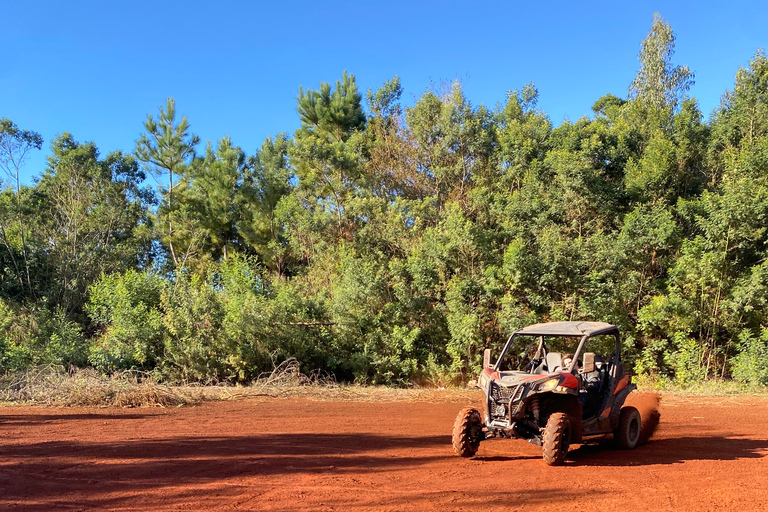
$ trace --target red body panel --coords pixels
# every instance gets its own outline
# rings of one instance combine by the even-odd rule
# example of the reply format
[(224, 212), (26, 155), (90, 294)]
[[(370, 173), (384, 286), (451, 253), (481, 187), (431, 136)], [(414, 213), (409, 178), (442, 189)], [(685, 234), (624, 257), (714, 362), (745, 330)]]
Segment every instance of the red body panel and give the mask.
[(615, 395), (627, 386), (629, 382), (629, 375), (624, 375), (619, 381), (613, 394)]
[(563, 379), (561, 385), (568, 388), (574, 389), (578, 388), (579, 383), (577, 378), (573, 375), (569, 373), (563, 373), (559, 373)]

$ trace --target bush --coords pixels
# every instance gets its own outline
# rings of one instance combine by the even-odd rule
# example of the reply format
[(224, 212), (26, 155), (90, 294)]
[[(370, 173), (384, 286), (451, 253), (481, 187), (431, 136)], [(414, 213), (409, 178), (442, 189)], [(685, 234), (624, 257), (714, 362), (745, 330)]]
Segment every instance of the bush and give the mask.
[(674, 334), (673, 339), (676, 350), (671, 356), (669, 360), (670, 366), (674, 369), (676, 381), (680, 384), (690, 384), (700, 382), (706, 379), (707, 375), (706, 367), (702, 363), (703, 350), (701, 345), (695, 340), (685, 335), (685, 333), (678, 332)]
[(20, 370), (32, 365), (60, 365), (65, 367), (84, 366), (87, 362), (87, 345), (80, 326), (76, 323), (67, 319), (63, 311), (59, 309), (52, 311), (46, 308), (38, 308), (28, 309), (16, 306), (11, 303), (0, 300), (0, 370)]
[(739, 381), (750, 384), (755, 384), (768, 385), (768, 329), (764, 329), (759, 338), (753, 336), (751, 332), (747, 331), (742, 332), (739, 338), (739, 344), (740, 350), (737, 356), (732, 360), (732, 374), (733, 378)]
[(29, 315), (25, 316), (14, 311), (10, 305), (0, 298), (0, 370), (4, 371), (11, 370), (18, 370), (27, 367), (31, 362), (32, 358), (26, 342), (28, 329), (25, 327), (29, 322)]
[(41, 311), (38, 319), (40, 330), (34, 340), (35, 349), (32, 349), (32, 363), (36, 365), (60, 365), (66, 368), (75, 367), (83, 367), (87, 364), (88, 356), (88, 345), (83, 335), (80, 325), (67, 319), (63, 311), (58, 309), (53, 312), (46, 310)]
[(276, 334), (271, 324), (274, 306), (267, 296), (268, 290), (257, 269), (255, 262), (244, 256), (236, 255), (223, 263), (219, 272), (220, 292), (224, 314), (223, 325), (227, 355), (227, 365), (231, 380), (243, 382), (253, 379), (261, 373), (273, 369), (272, 356), (279, 344), (275, 342)]
[(164, 290), (161, 300), (163, 310), (164, 342), (164, 358), (162, 362), (162, 374), (172, 382), (200, 382), (207, 383), (224, 381), (231, 377), (226, 364), (228, 354), (225, 344), (225, 334), (222, 328), (224, 309), (220, 297), (210, 282), (196, 274), (190, 276), (183, 274), (177, 276), (175, 282)]
[(161, 277), (153, 273), (131, 270), (125, 273), (104, 276), (90, 288), (90, 299), (86, 309), (94, 323), (102, 329), (102, 334), (96, 338), (91, 347), (89, 360), (93, 366), (103, 372), (111, 372), (121, 369), (153, 369), (162, 357), (164, 328), (162, 321), (161, 296), (167, 284)]
[(671, 372), (669, 365), (674, 359), (670, 350), (670, 342), (666, 339), (651, 339), (643, 348), (639, 356), (635, 361), (634, 368), (634, 372), (638, 374), (643, 374), (655, 377), (667, 377)]
[(220, 301), (223, 313), (222, 326), (222, 349), (226, 354), (224, 362), (227, 372), (227, 380), (242, 382), (253, 380), (263, 372), (268, 372), (283, 361), (293, 358), (303, 367), (334, 371), (335, 365), (329, 327), (324, 308), (311, 299), (302, 297), (295, 284), (287, 281), (278, 281), (272, 286), (264, 281), (256, 264), (248, 258), (235, 255), (222, 264), (217, 276), (218, 282), (217, 296)]

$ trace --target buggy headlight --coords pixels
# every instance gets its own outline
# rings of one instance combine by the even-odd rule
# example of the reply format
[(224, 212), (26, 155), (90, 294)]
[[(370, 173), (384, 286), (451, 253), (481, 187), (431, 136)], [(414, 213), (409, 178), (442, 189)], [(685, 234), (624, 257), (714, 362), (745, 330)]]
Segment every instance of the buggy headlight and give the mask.
[(543, 383), (539, 384), (537, 388), (540, 391), (549, 391), (555, 388), (558, 384), (560, 379), (556, 377), (543, 382)]

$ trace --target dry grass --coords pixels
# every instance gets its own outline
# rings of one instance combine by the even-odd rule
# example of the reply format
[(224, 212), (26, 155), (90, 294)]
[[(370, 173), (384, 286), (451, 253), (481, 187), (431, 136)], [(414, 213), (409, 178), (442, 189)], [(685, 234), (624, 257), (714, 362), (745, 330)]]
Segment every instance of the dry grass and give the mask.
[(474, 389), (460, 388), (396, 388), (381, 386), (371, 386), (351, 384), (338, 384), (332, 375), (316, 372), (306, 375), (301, 372), (298, 362), (294, 359), (288, 359), (279, 365), (271, 372), (263, 374), (248, 386), (202, 388), (207, 399), (233, 399), (253, 397), (299, 397), (322, 401), (394, 401), (398, 402), (409, 401), (451, 401), (462, 403), (475, 399), (479, 396)]
[[(194, 385), (174, 386), (158, 383), (151, 375), (139, 372), (124, 372), (107, 377), (92, 370), (80, 370), (68, 373), (61, 368), (52, 367), (40, 368), (21, 373), (0, 377), (0, 402), (19, 404), (57, 406), (124, 407), (166, 407), (196, 404), (203, 401), (234, 400), (261, 397), (297, 397), (320, 401), (395, 402), (437, 402), (470, 403), (482, 400), (482, 393), (474, 388), (415, 387), (407, 388), (339, 384), (329, 375), (315, 373), (304, 375), (295, 360), (287, 360), (269, 373), (264, 373), (249, 386), (233, 386), (229, 385), (209, 386)], [(671, 389), (656, 389), (647, 382), (640, 382), (639, 391), (661, 391), (665, 397), (665, 404), (674, 406), (676, 401), (699, 400), (706, 395), (713, 396), (766, 395), (754, 389), (712, 388), (691, 390)]]
[[(67, 372), (61, 367), (36, 368), (22, 373), (0, 376), (0, 402), (56, 406), (132, 407), (164, 407), (188, 405), (210, 400), (233, 400), (260, 397), (299, 397), (317, 401), (438, 402), (471, 403), (482, 399), (482, 393), (475, 388), (439, 387), (420, 387), (398, 388), (337, 383), (332, 375), (316, 372), (303, 374), (296, 360), (290, 359), (280, 364), (271, 372), (262, 374), (252, 384), (245, 386), (220, 385), (216, 386), (189, 385), (175, 386), (160, 383), (150, 374), (139, 372), (121, 372), (108, 377), (89, 369)], [(715, 396), (766, 395), (766, 387), (752, 387), (726, 382), (711, 382), (692, 388), (685, 388), (644, 378), (639, 378), (639, 391), (661, 392), (670, 399), (706, 395)]]
[(89, 369), (66, 372), (62, 367), (48, 367), (32, 369), (22, 373), (8, 374), (0, 377), (0, 402), (19, 404), (58, 406), (121, 407), (165, 407), (187, 405), (209, 400), (233, 400), (257, 397), (300, 397), (312, 400), (325, 401), (450, 402), (467, 403), (480, 398), (479, 391), (472, 388), (394, 388), (388, 387), (338, 384), (332, 375), (316, 372), (303, 374), (296, 360), (290, 359), (280, 364), (271, 372), (262, 374), (252, 384), (245, 386), (220, 385), (216, 386), (188, 385), (175, 386), (158, 383), (152, 375), (141, 372), (121, 372), (108, 377)]
[(67, 372), (61, 367), (46, 367), (32, 369), (22, 373), (7, 374), (0, 379), (0, 401), (18, 403), (57, 406), (64, 406), (163, 407), (183, 405), (200, 401), (202, 395), (186, 389), (159, 384), (152, 376), (138, 372), (123, 372), (107, 377), (93, 370), (86, 369)]

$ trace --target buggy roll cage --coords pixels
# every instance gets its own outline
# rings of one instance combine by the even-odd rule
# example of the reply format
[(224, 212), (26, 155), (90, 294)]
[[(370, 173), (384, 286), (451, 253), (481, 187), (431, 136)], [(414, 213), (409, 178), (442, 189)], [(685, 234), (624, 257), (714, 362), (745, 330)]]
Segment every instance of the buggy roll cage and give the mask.
[(574, 362), (579, 360), (587, 340), (598, 335), (613, 335), (615, 339), (615, 344), (613, 364), (619, 364), (621, 360), (621, 347), (618, 326), (600, 322), (579, 322), (567, 321), (532, 325), (514, 332), (510, 335), (493, 367), (493, 371), (499, 371), (501, 363), (516, 337), (528, 336), (539, 337), (539, 342), (534, 359), (545, 357), (547, 352), (544, 342), (544, 337), (580, 337), (579, 343), (571, 361), (565, 371), (572, 374), (575, 368)]

